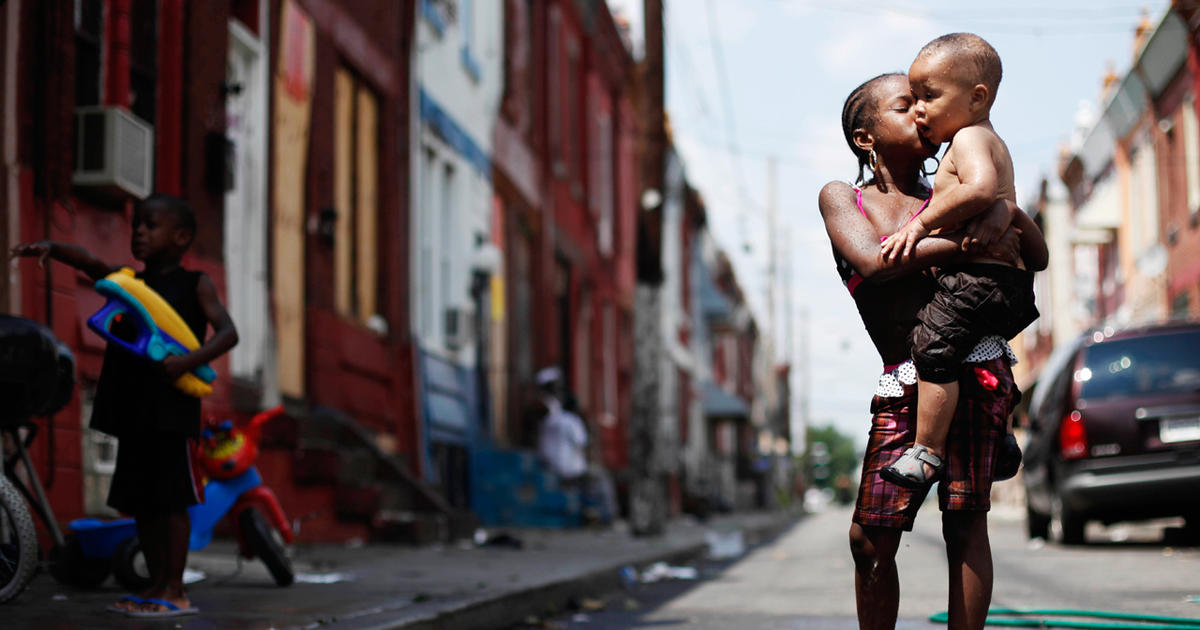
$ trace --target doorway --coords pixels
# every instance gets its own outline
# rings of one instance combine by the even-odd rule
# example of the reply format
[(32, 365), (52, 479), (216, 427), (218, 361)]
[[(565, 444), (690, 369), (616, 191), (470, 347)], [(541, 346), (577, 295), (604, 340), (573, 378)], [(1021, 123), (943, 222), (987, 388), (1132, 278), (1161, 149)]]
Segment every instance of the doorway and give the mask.
[(237, 326), (240, 340), (230, 354), (230, 371), (237, 389), (249, 393), (250, 400), (241, 400), (253, 408), (260, 408), (278, 398), (271, 348), (271, 320), (268, 306), (267, 247), (267, 81), (263, 43), (258, 36), (235, 19), (229, 22), (229, 42), (226, 83), (226, 124), (228, 140), (232, 143), (233, 177), (225, 196), (225, 241), (226, 283), (229, 312)]

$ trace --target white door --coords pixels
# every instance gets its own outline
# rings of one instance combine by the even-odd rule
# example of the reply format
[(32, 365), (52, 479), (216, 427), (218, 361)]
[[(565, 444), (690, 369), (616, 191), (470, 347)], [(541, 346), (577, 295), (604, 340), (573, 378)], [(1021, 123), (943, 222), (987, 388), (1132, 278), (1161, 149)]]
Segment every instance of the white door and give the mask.
[(262, 405), (273, 402), (278, 397), (273, 366), (267, 364), (273, 360), (267, 279), (267, 222), (266, 80), (262, 44), (258, 37), (238, 22), (231, 20), (227, 69), (227, 135), (233, 146), (233, 186), (225, 195), (225, 251), (228, 309), (239, 333), (239, 343), (231, 353), (230, 369), (233, 377), (259, 385), (263, 393)]

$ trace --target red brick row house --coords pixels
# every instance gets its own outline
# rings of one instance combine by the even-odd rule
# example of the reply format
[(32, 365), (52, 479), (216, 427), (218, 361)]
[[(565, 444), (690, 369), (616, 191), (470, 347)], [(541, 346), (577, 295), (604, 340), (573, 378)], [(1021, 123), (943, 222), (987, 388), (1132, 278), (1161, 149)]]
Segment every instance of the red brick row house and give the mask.
[[(621, 26), (600, 0), (506, 0), (496, 7), (481, 0), (46, 0), (0, 0), (0, 127), (4, 132), (1, 239), (5, 247), (44, 238), (76, 242), (108, 260), (134, 265), (127, 246), (133, 201), (155, 190), (183, 196), (196, 208), (199, 230), (184, 264), (209, 274), (238, 325), (241, 343), (213, 366), (220, 376), (204, 407), (205, 417), (242, 419), (281, 402), (289, 413), (268, 428), (258, 466), (290, 516), (302, 519), (301, 541), (391, 536), (420, 541), (462, 533), (474, 521), (466, 511), (473, 452), (488, 448), (529, 448), (538, 426), (525, 405), (534, 372), (558, 365), (586, 417), (599, 460), (624, 484), (629, 469), (634, 367), (635, 254), (644, 172), (642, 76)], [(48, 324), (76, 353), (79, 385), (70, 406), (43, 423), (32, 454), (58, 520), (102, 514), (117, 444), (85, 428), (105, 345), (83, 323), (102, 303), (83, 276), (62, 266), (19, 261), (0, 277), (3, 310)], [(434, 303), (421, 255), (427, 210), (422, 190), (427, 140), (447, 155), (438, 165), (469, 172), (472, 189), (491, 206), (481, 213), (439, 200), (471, 219), (466, 236), (499, 249), (502, 264), (488, 275), (452, 259), (451, 270), (470, 271), (474, 305)], [(468, 80), (484, 86), (492, 63), (503, 69), (497, 103), (462, 103), (424, 77), (416, 43), (424, 33), (446, 38)], [(680, 258), (682, 302), (692, 302), (687, 274), (703, 212), (694, 193), (689, 199)], [(727, 384), (749, 400), (751, 337), (735, 342), (739, 377)], [(474, 362), (438, 340), (474, 323), (478, 334)], [(460, 435), (437, 424), (449, 400), (465, 415)], [(483, 19), (503, 20), (502, 40), (490, 47)], [(680, 390), (683, 407), (696, 408), (702, 394), (694, 384)], [(473, 107), (484, 121), (457, 119), (459, 110)], [(446, 383), (464, 385), (454, 396), (436, 388)]]
[[(74, 242), (115, 263), (129, 263), (129, 222), (133, 200), (155, 190), (185, 197), (197, 211), (199, 231), (184, 264), (208, 272), (238, 325), (241, 344), (214, 366), (221, 376), (203, 409), (208, 418), (243, 418), (266, 406), (286, 401), (293, 413), (273, 429), (259, 466), (290, 514), (309, 517), (304, 536), (316, 540), (367, 535), (388, 494), (381, 474), (351, 475), (354, 459), (387, 461), (396, 479), (412, 473), (416, 434), (412, 347), (408, 332), (407, 178), (394, 176), (408, 171), (409, 62), (414, 3), (386, 1), (344, 4), (327, 0), (57, 0), (50, 2), (11, 0), (0, 6), (0, 32), (4, 37), (3, 127), (5, 134), (4, 245), (47, 238)], [(103, 505), (116, 451), (113, 441), (84, 429), (104, 347), (83, 323), (102, 303), (83, 276), (63, 266), (20, 262), (0, 282), (4, 310), (47, 323), (77, 353), (79, 396), (46, 423), (33, 454), (59, 520), (105, 512)], [(329, 408), (351, 418), (354, 431), (325, 429), (311, 411)], [(436, 510), (436, 497), (410, 483), (405, 500)], [(348, 449), (346, 433), (362, 438)]]
[(495, 392), (507, 402), (495, 409), (495, 438), (499, 444), (531, 446), (536, 426), (524, 407), (532, 377), (539, 368), (556, 365), (562, 369), (568, 389), (578, 398), (606, 466), (621, 471), (627, 464), (626, 440), (632, 372), (632, 337), (634, 221), (637, 192), (637, 122), (633, 99), (634, 61), (605, 3), (597, 2), (507, 0), (505, 4), (504, 87), (494, 137), (495, 236), (505, 253), (505, 351), (494, 371), (504, 374), (504, 387)]
[(1173, 319), (1194, 319), (1200, 316), (1200, 266), (1195, 255), (1200, 245), (1200, 108), (1197, 98), (1200, 91), (1200, 3), (1181, 0), (1173, 3), (1156, 23), (1146, 14), (1135, 31), (1130, 69), (1122, 75), (1106, 75), (1096, 115), (1082, 115), (1070, 145), (1061, 153), (1058, 182), (1046, 182), (1037, 204), (1053, 263), (1037, 280), (1043, 318), (1016, 344), (1025, 354), (1017, 367), (1019, 384), (1031, 384), (1050, 351), (1091, 327), (1120, 327)]

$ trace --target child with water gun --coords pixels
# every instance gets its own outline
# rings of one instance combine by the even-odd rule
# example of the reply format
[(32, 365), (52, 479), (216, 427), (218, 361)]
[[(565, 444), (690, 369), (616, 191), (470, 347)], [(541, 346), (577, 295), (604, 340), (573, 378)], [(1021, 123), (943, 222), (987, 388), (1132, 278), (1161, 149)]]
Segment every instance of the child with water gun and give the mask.
[[(238, 338), (234, 323), (219, 299), (213, 281), (203, 272), (182, 268), (181, 260), (196, 235), (196, 215), (188, 203), (174, 196), (156, 193), (136, 203), (132, 218), (131, 255), (145, 266), (135, 275), (173, 309), (199, 344), (186, 354), (167, 353), (158, 360), (130, 352), (128, 345), (141, 334), (130, 317), (112, 317), (105, 337), (110, 337), (95, 395), (90, 427), (119, 438), (118, 456), (107, 504), (135, 518), (152, 584), (143, 593), (131, 594), (110, 606), (108, 610), (134, 617), (162, 617), (197, 613), (184, 591), (182, 579), (187, 557), (190, 526), (187, 508), (201, 501), (191, 465), (191, 443), (201, 432), (200, 399), (175, 385), (187, 374), (201, 372), (203, 367), (236, 345)], [(121, 272), (119, 267), (102, 261), (77, 244), (43, 241), (17, 245), (10, 254), (15, 257), (37, 257), (41, 266), (49, 257), (81, 270), (96, 282)], [(204, 340), (210, 324), (214, 335)]]

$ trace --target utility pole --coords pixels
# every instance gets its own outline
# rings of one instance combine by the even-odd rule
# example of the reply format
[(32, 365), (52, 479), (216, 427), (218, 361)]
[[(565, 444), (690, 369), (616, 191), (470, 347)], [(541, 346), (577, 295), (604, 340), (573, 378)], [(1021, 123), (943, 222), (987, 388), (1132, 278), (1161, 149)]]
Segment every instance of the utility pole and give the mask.
[(811, 378), (811, 371), (809, 355), (810, 349), (809, 322), (809, 313), (807, 307), (800, 307), (800, 323), (799, 348), (796, 368), (798, 372), (800, 385), (798, 394), (799, 404), (799, 417), (792, 419), (793, 427), (792, 454), (802, 454), (804, 445), (800, 443), (807, 439), (807, 430), (809, 423), (809, 413)]
[(664, 276), (662, 256), (662, 228), (667, 141), (665, 123), (663, 38), (663, 0), (644, 0), (645, 56), (641, 63), (638, 90), (641, 96), (642, 130), (640, 146), (641, 176), (641, 191), (637, 213), (636, 285), (634, 311), (634, 375), (632, 413), (629, 430), (630, 475), (629, 486), (629, 505), (631, 529), (635, 535), (656, 535), (662, 533), (667, 517), (667, 495), (664, 481), (656, 463), (660, 461), (659, 426), (661, 421), (660, 380), (660, 364), (664, 356), (661, 305), (661, 287)]
[(767, 169), (767, 253), (768, 257), (767, 274), (768, 285), (767, 290), (768, 312), (768, 361), (773, 371), (776, 363), (778, 342), (777, 291), (777, 260), (778, 256), (776, 235), (777, 231), (776, 172), (776, 161), (774, 156), (768, 156), (766, 165)]
[[(794, 323), (794, 312), (793, 254), (794, 248), (790, 247), (785, 248), (783, 271), (783, 293), (784, 299), (783, 310), (784, 328), (781, 354), (789, 367), (788, 374), (789, 385), (788, 389), (789, 398), (787, 404), (785, 419), (781, 428), (785, 437), (790, 443), (793, 438), (793, 434), (791, 430), (792, 418), (792, 399), (797, 393), (789, 386), (796, 367), (795, 345), (793, 333)], [(784, 227), (783, 232), (783, 243), (791, 245), (791, 227)]]

